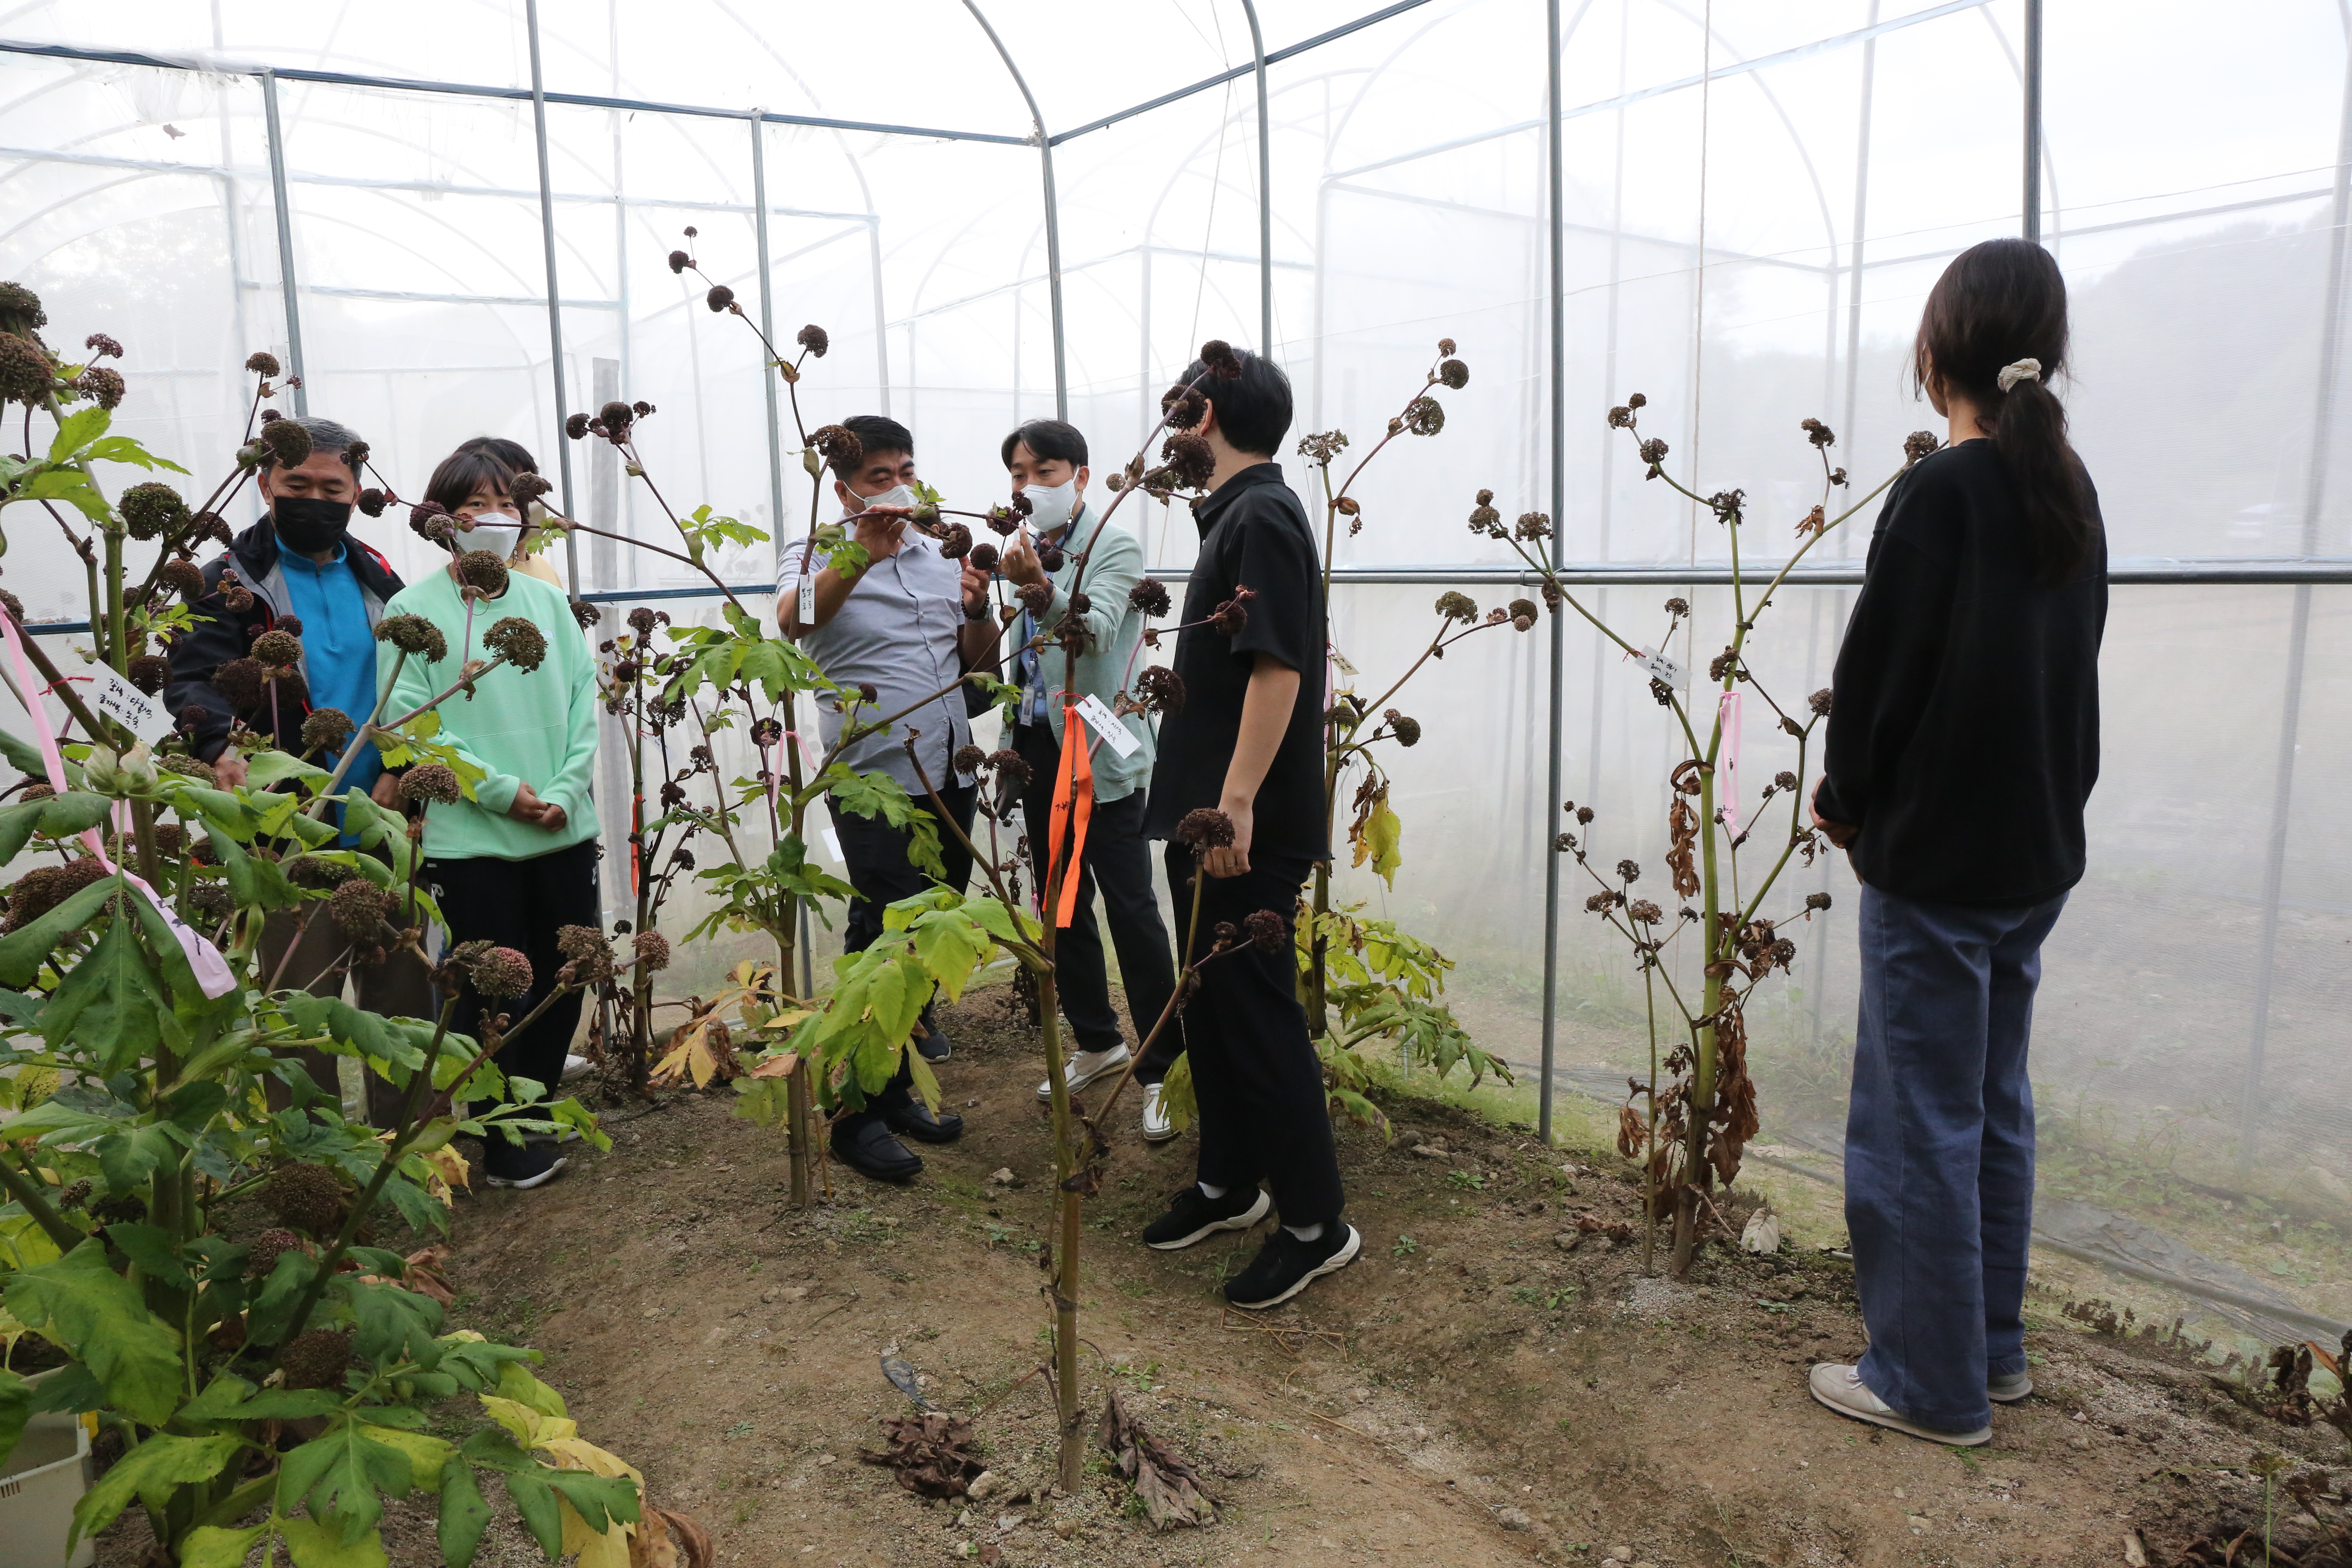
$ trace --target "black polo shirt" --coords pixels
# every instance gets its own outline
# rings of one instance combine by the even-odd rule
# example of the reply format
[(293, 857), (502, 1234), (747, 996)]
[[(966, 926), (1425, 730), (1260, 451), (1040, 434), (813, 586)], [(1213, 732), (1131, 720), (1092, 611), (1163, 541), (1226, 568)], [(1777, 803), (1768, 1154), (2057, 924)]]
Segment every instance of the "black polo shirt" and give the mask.
[[(1253, 850), (1317, 861), (1329, 857), (1323, 785), (1324, 613), (1320, 563), (1304, 504), (1284, 480), (1280, 465), (1269, 461), (1238, 472), (1193, 510), (1203, 538), (1187, 589), (1173, 664), (1186, 691), (1182, 710), (1162, 721), (1145, 832), (1150, 838), (1171, 838), (1186, 812), (1219, 805), (1255, 658), (1266, 653), (1300, 673), (1290, 724), (1254, 802)], [(1230, 638), (1202, 622), (1244, 584), (1255, 592), (1244, 627)]]

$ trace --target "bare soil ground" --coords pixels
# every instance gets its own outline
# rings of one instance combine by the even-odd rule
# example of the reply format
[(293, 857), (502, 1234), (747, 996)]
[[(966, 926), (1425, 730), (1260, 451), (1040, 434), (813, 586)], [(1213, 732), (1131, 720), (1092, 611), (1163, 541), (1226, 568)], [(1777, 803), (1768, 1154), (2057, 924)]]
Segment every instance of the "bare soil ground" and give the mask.
[[(833, 1170), (829, 1199), (806, 1215), (790, 1210), (784, 1141), (733, 1117), (724, 1091), (609, 1118), (614, 1149), (575, 1152), (565, 1177), (541, 1192), (485, 1191), (459, 1200), (449, 1276), (461, 1290), (454, 1321), (541, 1347), (585, 1436), (641, 1467), (656, 1499), (709, 1528), (726, 1563), (767, 1565), (1330, 1563), (1800, 1565), (2126, 1563), (2130, 1531), (2161, 1566), (2225, 1518), (2260, 1529), (2263, 1492), (2244, 1467), (2258, 1447), (2342, 1471), (2346, 1451), (2330, 1429), (2281, 1426), (2219, 1396), (2182, 1345), (2087, 1333), (2054, 1319), (2032, 1338), (2037, 1397), (1996, 1413), (1991, 1447), (1957, 1451), (1841, 1421), (1806, 1397), (1805, 1368), (1864, 1350), (1848, 1264), (1815, 1249), (1763, 1258), (1711, 1250), (1685, 1282), (1644, 1276), (1639, 1243), (1560, 1245), (1580, 1214), (1638, 1225), (1638, 1194), (1613, 1151), (1560, 1148), (1429, 1100), (1393, 1101), (1398, 1141), (1347, 1127), (1339, 1142), (1363, 1258), (1286, 1308), (1256, 1318), (1223, 1310), (1215, 1287), (1253, 1255), (1260, 1234), (1161, 1255), (1134, 1238), (1190, 1173), (1192, 1142), (1121, 1144), (1089, 1216), (1083, 1313), (1090, 1407), (1115, 1381), (1141, 1421), (1210, 1477), (1223, 1507), (1215, 1527), (1155, 1534), (1099, 1456), (1082, 1496), (1049, 1496), (1055, 1425), (1040, 1364), (1048, 1317), (1037, 1262), (1051, 1198), (1035, 1041), (994, 992), (943, 1014), (958, 1049), (939, 1078), (970, 1131), (903, 1190)], [(984, 1502), (925, 1502), (858, 1455), (880, 1445), (879, 1418), (911, 1408), (878, 1367), (892, 1353), (915, 1367), (931, 1401), (975, 1421), (998, 1483)], [(394, 1512), (394, 1563), (434, 1563), (425, 1519)], [(500, 1526), (478, 1562), (539, 1562), (520, 1531)]]

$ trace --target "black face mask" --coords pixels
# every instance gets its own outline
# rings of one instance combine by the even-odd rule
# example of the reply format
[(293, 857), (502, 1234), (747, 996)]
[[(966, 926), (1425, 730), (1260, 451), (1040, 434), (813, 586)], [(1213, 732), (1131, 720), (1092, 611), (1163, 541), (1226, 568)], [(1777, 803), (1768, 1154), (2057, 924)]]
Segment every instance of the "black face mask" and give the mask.
[(312, 497), (279, 497), (273, 500), (273, 523), (282, 547), (308, 555), (331, 550), (343, 542), (352, 507), (352, 503)]

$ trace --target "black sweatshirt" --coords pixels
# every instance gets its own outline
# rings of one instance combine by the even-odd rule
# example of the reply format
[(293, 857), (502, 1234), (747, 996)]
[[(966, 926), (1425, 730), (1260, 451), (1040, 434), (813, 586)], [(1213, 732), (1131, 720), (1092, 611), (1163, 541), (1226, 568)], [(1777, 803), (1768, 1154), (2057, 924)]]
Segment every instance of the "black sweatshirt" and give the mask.
[(1915, 900), (2020, 908), (2050, 900), (2077, 883), (2086, 868), (2084, 810), (2099, 770), (2098, 656), (2108, 603), (2103, 529), (2090, 560), (2067, 581), (2052, 586), (2039, 577), (2032, 534), (1992, 442), (1976, 439), (1929, 455), (1895, 482), (1873, 535), (1865, 579), (1837, 660), (1818, 809), (1823, 817), (1862, 828), (1851, 849), (1855, 873), (1873, 888)]

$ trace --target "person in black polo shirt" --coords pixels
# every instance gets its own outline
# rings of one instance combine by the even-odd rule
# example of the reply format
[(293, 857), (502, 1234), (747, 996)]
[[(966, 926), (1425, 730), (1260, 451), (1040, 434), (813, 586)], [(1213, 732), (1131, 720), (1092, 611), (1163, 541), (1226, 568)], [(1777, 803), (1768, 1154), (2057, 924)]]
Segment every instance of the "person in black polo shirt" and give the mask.
[[(1193, 508), (1203, 538), (1187, 592), (1173, 666), (1187, 692), (1182, 710), (1163, 719), (1145, 835), (1171, 841), (1165, 861), (1180, 921), (1189, 918), (1196, 865), (1190, 848), (1171, 841), (1188, 812), (1213, 807), (1232, 820), (1234, 842), (1206, 854), (1199, 931), (1270, 910), (1290, 921), (1312, 865), (1330, 855), (1323, 807), (1324, 621), (1319, 563), (1305, 508), (1271, 458), (1293, 420), (1290, 384), (1278, 366), (1243, 352), (1239, 374), (1202, 383), (1208, 408), (1195, 427), (1215, 453), (1210, 496)], [(1344, 1203), (1319, 1061), (1297, 993), (1296, 960), (1288, 943), (1271, 953), (1247, 943), (1205, 965), (1184, 1021), (1199, 1114), (1198, 1176), (1143, 1233), (1154, 1248), (1181, 1249), (1222, 1230), (1246, 1230), (1276, 1207), (1282, 1225), (1224, 1295), (1237, 1308), (1271, 1308), (1357, 1258), (1361, 1237), (1340, 1216)], [(1202, 622), (1244, 585), (1254, 592), (1244, 625), (1229, 636)], [(1180, 379), (1199, 384), (1209, 367), (1196, 360)]]

